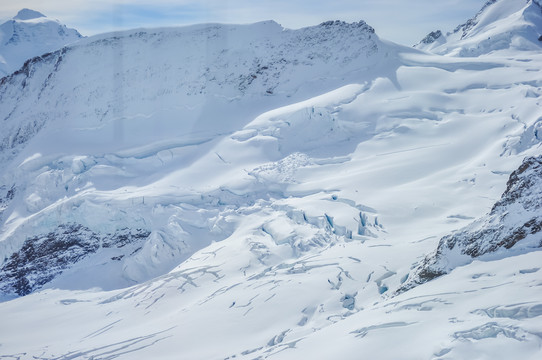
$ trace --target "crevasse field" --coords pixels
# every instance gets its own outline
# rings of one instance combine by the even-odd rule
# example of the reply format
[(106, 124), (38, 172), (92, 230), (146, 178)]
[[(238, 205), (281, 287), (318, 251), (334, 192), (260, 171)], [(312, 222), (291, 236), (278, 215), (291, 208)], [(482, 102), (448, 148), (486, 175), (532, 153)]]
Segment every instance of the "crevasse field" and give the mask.
[[(298, 30), (285, 29), (273, 21), (244, 25), (205, 24), (179, 28), (141, 29), (88, 37), (26, 62), (20, 69), (0, 81), (0, 359), (538, 359), (542, 357), (542, 233), (537, 227), (542, 216), (542, 171), (522, 172), (524, 158), (541, 155), (542, 127), (542, 7), (538, 0), (492, 0), (468, 22), (445, 35), (429, 37), (411, 49), (380, 39), (366, 22), (349, 24), (337, 20)], [(416, 271), (443, 246), (439, 241), (474, 222), (483, 228), (475, 244), (481, 248), (508, 235), (504, 230), (490, 239), (483, 220), (509, 187), (510, 174), (516, 173), (532, 189), (520, 197), (497, 208), (518, 241), (474, 256), (458, 246), (440, 256), (441, 276), (419, 280)], [(535, 219), (522, 239), (514, 226), (525, 225)], [(35, 19), (17, 21), (30, 28)]]

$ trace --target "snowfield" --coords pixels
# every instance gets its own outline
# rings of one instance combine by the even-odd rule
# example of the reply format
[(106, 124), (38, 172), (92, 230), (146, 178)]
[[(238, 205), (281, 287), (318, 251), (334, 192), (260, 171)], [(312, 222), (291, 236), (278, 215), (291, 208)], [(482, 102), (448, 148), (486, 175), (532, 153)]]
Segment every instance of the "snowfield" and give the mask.
[[(357, 359), (364, 357), (383, 359), (539, 359), (542, 355), (541, 209), (542, 73), (542, 9), (538, 1), (498, 0), (489, 2), (475, 17), (444, 38), (408, 48), (380, 39), (366, 22), (348, 24), (337, 20), (298, 30), (285, 29), (273, 21), (247, 25), (206, 24), (179, 28), (143, 29), (93, 36), (26, 62), (22, 68), (0, 80), (0, 319), (0, 359)], [(512, 244), (498, 241), (517, 233)]]

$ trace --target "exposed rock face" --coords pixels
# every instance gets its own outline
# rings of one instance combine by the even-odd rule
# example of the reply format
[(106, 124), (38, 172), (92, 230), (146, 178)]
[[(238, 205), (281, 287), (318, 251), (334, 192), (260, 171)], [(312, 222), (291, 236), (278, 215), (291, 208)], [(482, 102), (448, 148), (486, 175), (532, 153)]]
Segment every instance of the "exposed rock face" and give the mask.
[(490, 6), (496, 3), (498, 1), (496, 0), (490, 0), (485, 3), (481, 9), (476, 15), (476, 16), (470, 19), (466, 22), (465, 23), (458, 26), (453, 30), (453, 33), (461, 33), (461, 39), (463, 39), (468, 36), (469, 32), (474, 26), (478, 24), (479, 20), (480, 17), (485, 10)]
[(442, 32), (440, 30), (436, 30), (429, 33), (425, 38), (421, 40), (421, 43), (425, 44), (429, 44), (433, 43), (439, 38), (442, 36)]
[[(458, 26), (452, 31), (441, 34), (435, 41), (431, 41), (434, 36), (430, 34), (413, 47), (438, 54), (465, 57), (475, 57), (497, 51), (506, 50), (523, 51), (539, 51), (540, 43), (538, 39), (542, 31), (542, 11), (539, 0), (488, 0), (475, 16)], [(501, 23), (499, 26), (494, 26), (494, 19), (500, 19)]]
[(458, 231), (441, 239), (435, 253), (428, 255), (409, 277), (407, 281), (397, 292), (401, 292), (445, 274), (458, 266), (464, 265), (481, 256), (499, 256), (500, 252), (510, 251), (525, 252), (542, 247), (542, 155), (526, 158), (520, 167), (511, 174), (507, 183), (507, 187), (500, 200), (494, 205), (489, 214)]
[(15, 195), (16, 190), (15, 185), (13, 185), (9, 188), (4, 185), (5, 186), (0, 186), (0, 221), (1, 221), (3, 213), (13, 199)]
[[(460, 39), (465, 39), (468, 35), (470, 30), (478, 24), (481, 15), (489, 6), (494, 4), (498, 0), (488, 0), (484, 5), (478, 13), (474, 17), (469, 19), (463, 24), (457, 26), (452, 32), (448, 32), (445, 36), (449, 36), (453, 34), (460, 34)], [(425, 46), (432, 44), (437, 40), (442, 38), (444, 42), (446, 41), (441, 30), (437, 30), (431, 32), (417, 44), (413, 47), (420, 48), (425, 48)]]
[[(373, 28), (362, 21), (349, 24), (341, 21), (331, 21), (303, 29), (289, 30), (272, 21), (248, 25), (203, 24), (179, 28), (141, 29), (98, 35), (25, 60), (22, 66), (0, 79), (0, 160), (1, 168), (15, 167), (16, 171), (4, 171), (0, 176), (0, 227), (20, 207), (30, 214), (43, 210), (37, 217), (27, 217), (31, 223), (0, 234), (0, 293), (25, 295), (55, 278), (54, 286), (80, 270), (82, 259), (86, 263), (129, 264), (116, 274), (118, 282), (145, 281), (153, 276), (170, 270), (190, 252), (214, 240), (222, 240), (231, 234), (230, 225), (219, 217), (217, 206), (229, 201), (242, 203), (253, 202), (252, 194), (247, 200), (229, 191), (220, 191), (218, 196), (206, 195), (172, 200), (199, 207), (191, 210), (173, 206), (166, 210), (172, 221), (157, 226), (164, 234), (144, 220), (149, 217), (144, 196), (118, 202), (81, 200), (56, 203), (56, 199), (81, 193), (92, 185), (109, 192), (127, 185), (135, 178), (152, 174), (154, 165), (163, 166), (164, 162), (153, 157), (166, 149), (189, 149), (195, 159), (205, 153), (199, 146), (237, 131), (265, 110), (303, 100), (374, 75), (366, 69), (380, 69), (387, 56), (388, 46), (380, 41)], [(108, 238), (118, 248), (119, 234), (113, 228), (136, 229), (148, 225), (154, 236), (118, 251), (104, 251)], [(59, 152), (51, 148), (64, 143), (45, 135), (49, 131), (67, 140), (72, 127), (77, 134), (84, 128), (97, 135), (84, 134), (84, 141), (75, 141)], [(141, 160), (146, 163), (134, 172), (121, 169), (113, 175), (106, 174), (117, 167), (107, 159), (135, 164)], [(34, 16), (34, 22), (46, 21), (39, 13), (24, 10), (9, 25)], [(49, 161), (40, 149), (69, 155), (70, 159)], [(131, 150), (144, 148), (156, 142), (161, 150), (144, 154), (132, 154)], [(131, 242), (146, 237), (148, 232), (139, 230), (127, 236)], [(331, 225), (337, 236), (351, 234), (353, 230)], [(325, 112), (320, 118), (323, 127), (336, 120)], [(50, 215), (56, 205), (63, 207), (62, 216)], [(112, 220), (105, 219), (110, 209), (121, 217)], [(175, 104), (186, 104), (187, 111), (179, 112)], [(143, 217), (134, 208), (144, 208)], [(207, 198), (212, 198), (213, 205), (206, 205)], [(27, 160), (23, 169), (17, 162)], [(300, 251), (308, 247), (296, 243)], [(87, 220), (97, 214), (99, 220)], [(142, 250), (131, 256), (140, 245)], [(285, 147), (286, 152), (299, 151)], [(260, 197), (259, 186), (255, 196)]]
[(99, 234), (79, 224), (62, 224), (53, 232), (27, 239), (20, 250), (12, 254), (10, 258), (5, 262), (0, 270), (0, 290), (5, 293), (14, 293), (21, 296), (26, 295), (39, 288), (88, 255), (96, 252), (101, 248), (119, 247), (147, 238), (151, 232), (141, 229), (125, 229), (114, 234)]

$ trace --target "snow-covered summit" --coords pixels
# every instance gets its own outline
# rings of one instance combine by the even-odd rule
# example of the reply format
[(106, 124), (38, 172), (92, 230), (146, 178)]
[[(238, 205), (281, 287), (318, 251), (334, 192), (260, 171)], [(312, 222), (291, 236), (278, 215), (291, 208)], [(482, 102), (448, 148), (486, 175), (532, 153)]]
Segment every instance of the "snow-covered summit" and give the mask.
[(33, 57), (41, 55), (48, 52), (54, 51), (68, 44), (79, 40), (82, 36), (74, 29), (68, 28), (57, 20), (52, 19), (37, 11), (25, 8), (19, 11), (17, 15), (10, 20), (0, 25), (0, 77), (5, 76), (17, 70), (23, 65), (25, 61)]
[[(304, 99), (319, 94), (315, 89), (332, 90), (343, 84), (347, 78), (363, 79), (368, 76), (373, 76), (393, 58), (385, 58), (387, 52), (394, 51), (374, 34), (374, 30), (363, 22), (353, 23), (331, 22), (297, 30), (289, 30), (272, 21), (247, 25), (231, 25), (207, 24), (176, 28), (142, 29), (99, 35), (87, 38), (75, 45), (28, 62), (20, 71), (7, 78), (5, 86), (0, 89), (0, 98), (4, 104), (0, 112), (0, 117), (6, 120), (0, 144), (0, 159), (4, 150), (12, 151), (20, 147), (49, 119), (59, 118), (55, 114), (59, 111), (78, 117), (78, 122), (63, 127), (62, 132), (70, 131), (71, 126), (86, 124), (100, 132), (113, 130), (96, 124), (110, 123), (119, 116), (130, 117), (145, 113), (154, 115), (146, 120), (142, 119), (126, 122), (126, 135), (125, 144), (112, 143), (107, 146), (140, 146), (151, 141), (162, 140), (180, 132), (179, 121), (183, 124), (183, 135), (196, 132), (214, 135), (221, 132), (231, 131), (239, 123), (247, 122), (246, 113), (255, 115), (254, 106), (239, 106), (244, 101), (267, 104), (264, 108), (271, 109), (274, 104), (284, 104), (295, 99)], [(20, 101), (8, 94), (19, 85), (27, 95), (25, 100)], [(178, 117), (174, 107), (180, 103), (195, 110)], [(162, 128), (143, 134), (140, 129), (156, 125), (154, 117)], [(234, 106), (240, 107), (236, 113), (230, 113), (215, 109)], [(59, 99), (59, 105), (53, 108), (46, 105), (51, 97)], [(224, 120), (216, 123), (213, 116), (220, 116)], [(374, 69), (374, 74), (362, 71), (368, 68)], [(66, 140), (59, 140), (58, 145), (64, 144)], [(213, 117), (213, 124), (205, 122)], [(21, 101), (29, 103), (21, 107)]]
[(525, 51), (540, 51), (542, 47), (542, 8), (539, 0), (489, 0), (475, 16), (445, 35), (439, 30), (432, 32), (415, 46), (416, 48), (438, 54), (464, 57), (469, 56), (477, 56), (500, 50)]
[(47, 17), (45, 15), (37, 11), (26, 8), (20, 10), (17, 15), (12, 19), (17, 20), (27, 20), (39, 18), (43, 17)]

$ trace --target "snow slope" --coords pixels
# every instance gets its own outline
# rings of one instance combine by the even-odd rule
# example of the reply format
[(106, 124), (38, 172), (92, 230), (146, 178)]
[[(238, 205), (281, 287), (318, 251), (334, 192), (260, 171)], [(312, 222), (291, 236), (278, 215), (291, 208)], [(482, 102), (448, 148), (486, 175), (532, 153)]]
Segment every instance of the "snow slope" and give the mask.
[[(223, 221), (217, 205), (228, 211), (230, 206), (249, 205), (273, 191), (244, 170), (265, 173), (257, 167), (296, 152), (296, 145), (318, 147), (319, 143), (304, 142), (292, 132), (286, 141), (295, 147), (275, 150), (271, 136), (252, 136), (253, 131), (279, 132), (264, 123), (251, 130), (243, 128), (263, 111), (310, 98), (357, 79), (361, 82), (386, 72), (397, 60), (391, 54), (397, 46), (381, 42), (366, 23), (328, 22), (315, 27), (293, 31), (284, 29), (274, 22), (266, 22), (246, 26), (202, 25), (176, 29), (137, 30), (119, 34), (102, 35), (82, 40), (78, 44), (30, 61), (18, 72), (4, 79), (0, 93), (4, 131), (0, 157), (6, 164), (2, 180), (5, 196), (0, 243), (2, 257), (9, 257), (30, 238), (54, 234), (58, 225), (96, 234), (96, 239), (131, 227), (152, 232), (145, 246), (137, 244), (122, 250), (127, 253), (101, 256), (122, 258), (123, 270), (91, 281), (115, 283), (114, 287), (129, 285), (163, 273), (209, 242), (229, 236), (231, 226)], [(335, 120), (329, 111), (321, 111), (313, 117), (320, 120), (310, 137), (317, 140)], [(348, 125), (329, 140), (334, 144), (350, 136), (349, 127), (362, 135), (365, 124)], [(337, 91), (340, 97), (353, 97), (363, 86), (353, 85)], [(232, 150), (242, 157), (231, 165), (226, 158)], [(348, 154), (356, 144), (344, 142), (339, 150)], [(148, 208), (155, 205), (165, 207), (162, 213)], [(213, 170), (216, 161), (228, 167)], [(301, 110), (298, 125), (307, 121)], [(29, 278), (35, 276), (31, 272), (16, 276)], [(179, 202), (190, 204), (189, 208), (178, 207)], [(230, 186), (226, 181), (230, 175), (234, 184)], [(247, 187), (240, 194), (236, 187)], [(50, 278), (35, 280), (41, 284)], [(67, 216), (56, 217), (59, 211)]]
[(492, 52), (505, 50), (518, 51), (532, 51), (539, 52), (542, 46), (542, 6), (539, 0), (489, 0), (477, 15), (445, 35), (439, 30), (431, 33), (419, 43), (415, 45), (416, 48), (438, 54), (457, 56), (478, 56)]
[(67, 44), (72, 43), (78, 40), (82, 37), (76, 30), (68, 28), (57, 20), (50, 19), (41, 13), (28, 9), (22, 9), (14, 18), (0, 25), (0, 77), (6, 76), (22, 67), (25, 61), (31, 58), (59, 49)]
[[(0, 205), (0, 287), (5, 300), (1, 303), (0, 354), (7, 358), (73, 359), (178, 359), (313, 359), (373, 357), (387, 359), (510, 358), (538, 359), (541, 355), (540, 251), (538, 247), (504, 250), (496, 256), (461, 263), (442, 276), (401, 293), (395, 293), (416, 274), (416, 266), (438, 248), (440, 239), (472, 223), (485, 227), (484, 217), (507, 190), (507, 181), (527, 156), (540, 156), (542, 54), (525, 49), (467, 58), (429, 54), (382, 41), (367, 24), (331, 22), (300, 30), (287, 30), (272, 22), (249, 25), (200, 25), (187, 28), (140, 30), (96, 36), (32, 62), (0, 83), (3, 129)], [(536, 186), (520, 196), (540, 200)], [(516, 225), (537, 210), (517, 212)], [(526, 180), (538, 183), (537, 171), (529, 171)]]
[(542, 247), (542, 239), (541, 235), (542, 227), (542, 193), (542, 156), (526, 158), (521, 166), (511, 174), (507, 183), (507, 187), (500, 200), (494, 205), (489, 213), (458, 232), (444, 237), (440, 240), (437, 250), (426, 258), (401, 287), (399, 291), (404, 291), (418, 284), (425, 282), (449, 272), (456, 267), (467, 264), (477, 258), (489, 259), (509, 256), (515, 254), (527, 253)]

